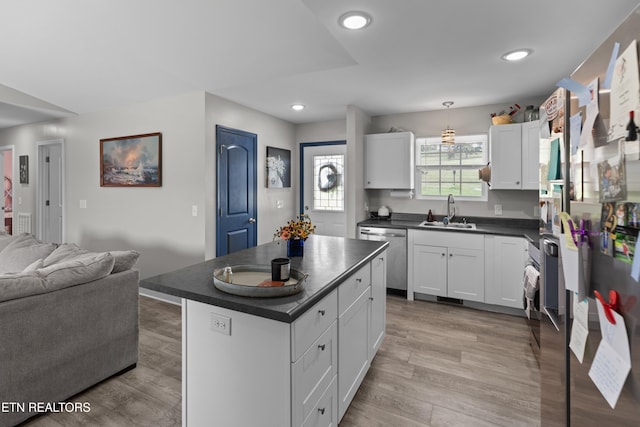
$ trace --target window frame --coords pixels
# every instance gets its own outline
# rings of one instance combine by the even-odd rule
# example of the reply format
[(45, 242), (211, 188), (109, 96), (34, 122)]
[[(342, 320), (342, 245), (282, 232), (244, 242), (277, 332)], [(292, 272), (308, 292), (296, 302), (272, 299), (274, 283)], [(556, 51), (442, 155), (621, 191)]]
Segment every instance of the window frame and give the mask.
[[(448, 195), (422, 195), (422, 170), (435, 169), (441, 170), (452, 169), (451, 165), (422, 165), (419, 163), (421, 159), (421, 153), (420, 149), (422, 145), (437, 145), (442, 157), (441, 147), (447, 145), (441, 143), (441, 137), (415, 137), (415, 151), (416, 153), (414, 162), (415, 172), (414, 176), (415, 192), (415, 198), (418, 200), (446, 200)], [(454, 146), (459, 144), (479, 142), (483, 142), (482, 162), (466, 166), (460, 165), (455, 165), (455, 169), (460, 170), (477, 170), (487, 165), (489, 154), (489, 141), (488, 134), (484, 133), (478, 134), (456, 136)], [(481, 184), (482, 194), (478, 196), (464, 196), (454, 194), (455, 199), (474, 202), (486, 202), (488, 199), (488, 186), (478, 178), (478, 182)]]

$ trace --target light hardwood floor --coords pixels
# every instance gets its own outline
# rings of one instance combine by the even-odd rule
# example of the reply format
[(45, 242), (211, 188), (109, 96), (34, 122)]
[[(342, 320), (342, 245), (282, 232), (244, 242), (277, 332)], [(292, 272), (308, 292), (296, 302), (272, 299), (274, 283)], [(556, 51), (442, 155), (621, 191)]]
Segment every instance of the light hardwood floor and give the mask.
[[(387, 335), (361, 387), (339, 427), (468, 426), (539, 426), (539, 374), (537, 364), (529, 346), (527, 325), (523, 318), (422, 301), (409, 302), (397, 296), (389, 295), (387, 309)], [(110, 379), (71, 399), (75, 402), (90, 402), (92, 411), (87, 414), (47, 414), (28, 421), (26, 425), (39, 427), (84, 426), (178, 426), (181, 419), (181, 320), (179, 307), (141, 296), (140, 301), (140, 359), (136, 369)]]

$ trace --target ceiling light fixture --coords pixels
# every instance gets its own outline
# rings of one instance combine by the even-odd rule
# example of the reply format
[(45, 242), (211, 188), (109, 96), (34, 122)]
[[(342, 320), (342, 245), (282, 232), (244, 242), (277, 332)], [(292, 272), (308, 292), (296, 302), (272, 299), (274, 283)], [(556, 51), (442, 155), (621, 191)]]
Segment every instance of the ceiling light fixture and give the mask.
[(351, 30), (357, 30), (362, 29), (368, 26), (373, 21), (370, 15), (364, 12), (358, 11), (352, 11), (342, 14), (338, 21), (340, 25), (344, 28)]
[(302, 104), (292, 104), (290, 108), (296, 111), (300, 111), (304, 109), (305, 109), (306, 106)]
[(532, 49), (520, 49), (506, 53), (502, 55), (502, 59), (509, 61), (518, 61), (528, 56), (532, 53)]
[[(451, 145), (455, 144), (455, 130), (449, 127), (448, 123), (446, 129), (442, 130), (442, 144)], [(447, 108), (447, 110), (455, 103), (452, 101), (446, 101), (441, 104)]]

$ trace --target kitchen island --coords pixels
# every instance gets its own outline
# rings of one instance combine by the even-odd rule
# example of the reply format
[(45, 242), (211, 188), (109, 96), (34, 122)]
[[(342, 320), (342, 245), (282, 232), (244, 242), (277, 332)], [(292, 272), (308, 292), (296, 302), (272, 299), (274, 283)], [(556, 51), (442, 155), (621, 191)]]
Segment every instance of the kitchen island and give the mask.
[(386, 281), (386, 243), (324, 236), (312, 236), (305, 242), (304, 257), (291, 259), (291, 268), (309, 274), (304, 290), (298, 294), (280, 298), (247, 298), (223, 293), (213, 286), (212, 275), (216, 268), (246, 264), (268, 265), (273, 258), (284, 257), (287, 244), (272, 242), (141, 281), (142, 287), (182, 298), (183, 359), (183, 425), (270, 426), (337, 425), (356, 392), (384, 336)]

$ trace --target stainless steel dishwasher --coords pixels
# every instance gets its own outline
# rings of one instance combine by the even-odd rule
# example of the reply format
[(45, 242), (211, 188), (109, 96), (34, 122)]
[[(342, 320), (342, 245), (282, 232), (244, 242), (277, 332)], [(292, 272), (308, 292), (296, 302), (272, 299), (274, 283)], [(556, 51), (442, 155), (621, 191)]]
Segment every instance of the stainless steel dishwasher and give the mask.
[(406, 229), (383, 228), (374, 226), (359, 226), (359, 239), (366, 240), (381, 241), (385, 241), (389, 242), (389, 247), (387, 250), (387, 288), (405, 291), (407, 290), (407, 254)]

